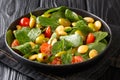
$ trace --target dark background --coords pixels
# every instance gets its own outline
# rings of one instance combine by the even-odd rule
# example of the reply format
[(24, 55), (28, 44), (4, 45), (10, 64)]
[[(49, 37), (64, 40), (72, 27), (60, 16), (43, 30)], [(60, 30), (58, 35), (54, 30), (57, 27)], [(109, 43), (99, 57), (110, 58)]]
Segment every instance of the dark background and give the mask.
[[(35, 9), (40, 8), (46, 8), (55, 7), (63, 5), (65, 6), (77, 8), (86, 10), (100, 17), (101, 18), (110, 25), (111, 24), (116, 26), (113, 28), (112, 29), (120, 27), (120, 0), (0, 0), (0, 49), (6, 50), (6, 47), (4, 41), (4, 34), (7, 28), (10, 24), (12, 22), (19, 17), (25, 14), (35, 10)], [(23, 73), (18, 72), (15, 70), (0, 62), (0, 80), (34, 80), (29, 77), (26, 77), (28, 76), (21, 74)], [(101, 80), (120, 80), (119, 73), (120, 75), (120, 69), (118, 67), (114, 66), (113, 67), (111, 66), (105, 73), (101, 73), (102, 76), (98, 79)], [(118, 35), (120, 34), (119, 32)], [(117, 35), (112, 35), (115, 36)], [(118, 42), (120, 42), (119, 40)], [(71, 80), (73, 80), (72, 78)], [(119, 48), (119, 45), (118, 46)]]

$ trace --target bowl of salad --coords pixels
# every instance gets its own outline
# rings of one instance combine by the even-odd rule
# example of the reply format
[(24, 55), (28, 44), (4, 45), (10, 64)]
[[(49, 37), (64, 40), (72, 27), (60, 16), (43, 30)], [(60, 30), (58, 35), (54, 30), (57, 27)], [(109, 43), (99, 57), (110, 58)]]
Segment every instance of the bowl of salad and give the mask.
[(64, 6), (59, 7), (37, 10), (22, 16), (14, 21), (8, 28), (6, 32), (6, 37), (5, 39), (7, 47), (10, 49), (11, 53), (17, 60), (21, 62), (29, 65), (38, 67), (43, 70), (47, 70), (51, 71), (56, 70), (73, 69), (74, 67), (78, 67), (86, 65), (90, 63), (98, 58), (105, 53), (106, 49), (107, 51), (111, 42), (112, 38), (112, 34), (110, 29), (108, 25), (100, 18), (84, 10), (78, 9), (69, 8)]

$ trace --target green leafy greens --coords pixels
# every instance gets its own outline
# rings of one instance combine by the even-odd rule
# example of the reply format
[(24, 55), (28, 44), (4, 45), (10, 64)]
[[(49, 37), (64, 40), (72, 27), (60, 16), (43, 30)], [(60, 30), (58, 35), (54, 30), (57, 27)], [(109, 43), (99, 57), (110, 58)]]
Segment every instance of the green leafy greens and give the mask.
[(61, 36), (60, 38), (61, 40), (64, 39), (69, 42), (72, 43), (73, 48), (74, 47), (77, 47), (83, 44), (83, 42), (82, 37), (78, 34), (71, 34), (73, 35)]
[(36, 41), (35, 40), (41, 33), (41, 32), (40, 28), (33, 28), (33, 30), (32, 28), (28, 34), (28, 36), (32, 41)]
[(25, 44), (23, 43), (30, 42), (31, 41), (29, 37), (28, 38), (28, 34), (30, 30), (30, 28), (24, 27), (20, 30), (16, 30), (14, 33), (15, 37), (19, 42), (21, 44)]
[(86, 21), (80, 20), (78, 21), (77, 22), (74, 28), (78, 30), (82, 31), (83, 34), (86, 35), (91, 32), (93, 32), (92, 29), (89, 28), (85, 22)]
[(69, 49), (66, 53), (61, 56), (62, 62), (62, 64), (70, 64), (72, 60), (72, 49)]

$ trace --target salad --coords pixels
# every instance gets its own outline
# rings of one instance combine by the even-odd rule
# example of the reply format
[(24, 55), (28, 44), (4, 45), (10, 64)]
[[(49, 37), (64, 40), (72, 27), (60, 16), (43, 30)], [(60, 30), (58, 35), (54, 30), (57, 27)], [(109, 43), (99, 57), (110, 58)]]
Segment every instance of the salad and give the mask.
[(30, 17), (22, 17), (19, 22), (19, 24), (15, 26), (17, 28), (11, 32), (14, 36), (14, 39), (10, 45), (13, 50), (16, 50), (20, 52), (19, 54), (24, 57), (30, 60), (35, 61), (40, 63), (56, 65), (67, 64), (71, 64), (80, 63), (93, 58), (101, 53), (106, 47), (108, 43), (106, 39), (107, 35), (108, 37), (108, 32), (102, 31), (101, 27), (102, 28), (103, 27), (101, 21), (97, 20), (94, 20), (94, 18), (87, 16), (83, 16), (79, 15), (70, 9), (64, 6), (59, 6), (61, 7), (52, 8), (44, 12), (42, 15), (36, 16), (31, 13), (30, 12)]

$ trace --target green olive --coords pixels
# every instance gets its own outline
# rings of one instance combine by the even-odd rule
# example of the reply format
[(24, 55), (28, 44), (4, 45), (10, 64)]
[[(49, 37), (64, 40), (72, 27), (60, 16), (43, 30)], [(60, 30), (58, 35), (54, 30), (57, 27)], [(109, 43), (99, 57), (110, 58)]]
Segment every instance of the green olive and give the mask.
[(44, 53), (38, 53), (37, 60), (40, 62), (46, 62), (48, 58), (48, 55)]
[(72, 29), (72, 27), (65, 27), (64, 31), (67, 32), (71, 31)]
[(66, 53), (66, 51), (60, 51), (62, 52), (58, 52), (55, 56), (56, 57), (61, 57), (62, 54)]
[(45, 40), (45, 36), (46, 35), (42, 34), (36, 38), (35, 43), (40, 44), (42, 44)]
[(50, 14), (44, 14), (40, 16), (44, 17), (50, 17), (52, 15)]
[(36, 24), (37, 29), (38, 28), (42, 28), (41, 24)]
[(30, 15), (30, 20), (29, 24), (30, 28), (33, 28), (35, 26), (36, 22), (36, 16), (35, 16), (31, 14), (30, 13), (31, 17)]
[(94, 32), (95, 30), (95, 28), (93, 23), (88, 23), (88, 27), (91, 28)]
[(35, 43), (34, 42), (30, 42), (30, 44), (32, 48), (33, 50), (35, 46)]
[(62, 18), (61, 17), (58, 21), (58, 23), (64, 26), (65, 27), (67, 27), (71, 25), (71, 22), (69, 20)]
[(38, 55), (39, 54), (33, 54), (35, 55), (31, 55), (29, 58), (29, 60), (36, 60)]
[(83, 34), (80, 30), (77, 30), (76, 29), (75, 34), (78, 34), (83, 38), (81, 39), (85, 40), (85, 36)]

